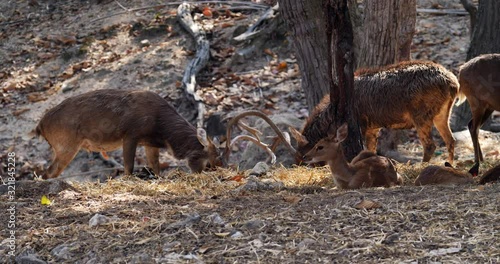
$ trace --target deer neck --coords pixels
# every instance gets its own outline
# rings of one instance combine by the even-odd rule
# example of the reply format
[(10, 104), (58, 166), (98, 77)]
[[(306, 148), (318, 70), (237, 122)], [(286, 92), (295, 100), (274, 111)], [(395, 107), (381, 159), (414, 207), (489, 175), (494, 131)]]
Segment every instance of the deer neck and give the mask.
[(347, 161), (345, 157), (342, 149), (339, 149), (339, 150), (332, 159), (331, 159), (327, 162), (334, 177), (343, 180), (348, 181), (352, 176), (352, 170), (350, 165)]

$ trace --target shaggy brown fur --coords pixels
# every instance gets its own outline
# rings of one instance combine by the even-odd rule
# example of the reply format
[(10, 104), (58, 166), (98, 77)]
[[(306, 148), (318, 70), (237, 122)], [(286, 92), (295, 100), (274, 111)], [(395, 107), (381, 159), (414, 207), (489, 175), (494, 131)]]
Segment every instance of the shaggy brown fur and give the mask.
[(483, 157), (478, 139), (478, 134), (480, 128), (493, 112), (495, 110), (500, 110), (500, 54), (487, 54), (476, 57), (464, 64), (460, 69), (459, 76), (461, 102), (464, 94), (471, 107), (472, 119), (468, 125), (471, 135), (473, 143), (476, 162), (483, 161)]
[[(435, 145), (431, 136), (431, 129), (434, 124), (445, 142), (449, 153), (448, 160), (452, 163), (454, 156), (454, 141), (449, 124), (449, 117), (452, 106), (459, 89), (458, 81), (454, 74), (438, 64), (427, 61), (408, 61), (373, 70), (362, 70), (357, 73), (355, 79), (353, 96), (355, 104), (352, 106), (365, 138), (365, 142), (368, 150), (375, 151), (377, 141), (376, 137), (380, 128), (406, 129), (416, 127), (419, 136), (424, 148), (424, 154), (423, 161), (429, 161), (435, 149)], [(309, 117), (301, 133), (302, 137), (296, 133), (292, 133), (299, 143), (298, 151), (305, 154), (321, 139), (326, 137), (332, 118), (328, 116), (329, 95), (327, 95)]]
[(36, 128), (36, 134), (44, 137), (51, 146), (54, 152), (54, 160), (43, 178), (55, 178), (63, 171), (81, 148), (91, 151), (102, 152), (114, 150), (123, 146), (125, 172), (129, 174), (133, 172), (135, 152), (137, 145), (144, 145), (149, 165), (157, 175), (159, 171), (159, 148), (167, 148), (172, 155), (179, 159), (187, 159), (190, 169), (195, 172), (201, 172), (208, 163), (215, 166), (218, 150), (206, 136), (205, 130), (198, 130), (181, 117), (169, 103), (157, 94), (147, 91), (127, 91), (107, 89), (103, 89), (75, 96), (67, 99), (47, 112), (42, 118)]

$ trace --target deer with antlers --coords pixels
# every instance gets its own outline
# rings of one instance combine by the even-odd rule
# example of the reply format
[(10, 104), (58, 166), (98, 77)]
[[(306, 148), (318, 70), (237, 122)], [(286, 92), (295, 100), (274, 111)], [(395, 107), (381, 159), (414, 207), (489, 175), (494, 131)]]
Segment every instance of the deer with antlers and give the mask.
[(218, 148), (206, 134), (204, 129), (197, 129), (179, 115), (176, 111), (166, 100), (155, 93), (147, 91), (127, 91), (111, 89), (104, 89), (90, 92), (68, 98), (58, 105), (51, 109), (43, 116), (35, 130), (36, 134), (44, 137), (52, 148), (54, 153), (54, 160), (43, 177), (45, 179), (58, 177), (76, 155), (80, 149), (99, 152), (111, 151), (123, 147), (125, 174), (132, 174), (136, 149), (138, 145), (144, 145), (148, 164), (157, 175), (160, 171), (159, 158), (159, 148), (166, 148), (176, 159), (187, 159), (189, 168), (194, 172), (200, 172), (208, 166), (214, 167), (220, 163)]

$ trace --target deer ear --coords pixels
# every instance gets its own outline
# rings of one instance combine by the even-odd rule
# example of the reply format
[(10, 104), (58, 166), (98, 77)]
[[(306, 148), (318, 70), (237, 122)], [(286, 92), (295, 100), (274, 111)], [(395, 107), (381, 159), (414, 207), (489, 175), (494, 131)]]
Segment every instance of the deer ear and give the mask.
[(299, 146), (302, 146), (308, 144), (308, 140), (297, 130), (293, 127), (289, 126), (289, 130), (292, 136), (297, 142)]
[(198, 128), (197, 131), (197, 137), (200, 143), (205, 147), (209, 146), (209, 139), (208, 139), (206, 131), (202, 128)]
[(336, 137), (337, 142), (341, 142), (345, 140), (347, 138), (348, 132), (348, 127), (347, 123), (343, 123), (337, 130)]
[(478, 161), (477, 163), (475, 163), (473, 167), (469, 170), (469, 173), (474, 177), (476, 177), (479, 173), (479, 165), (480, 165)]

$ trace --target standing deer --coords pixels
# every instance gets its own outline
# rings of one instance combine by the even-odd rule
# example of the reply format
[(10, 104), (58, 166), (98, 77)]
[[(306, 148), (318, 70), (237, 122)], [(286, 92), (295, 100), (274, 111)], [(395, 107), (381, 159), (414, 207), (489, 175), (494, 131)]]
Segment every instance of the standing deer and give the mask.
[(168, 152), (178, 159), (187, 159), (189, 168), (194, 172), (200, 172), (206, 168), (208, 164), (215, 166), (218, 160), (218, 149), (207, 136), (204, 129), (197, 129), (180, 116), (166, 100), (155, 93), (147, 91), (128, 91), (109, 89), (104, 89), (86, 93), (66, 99), (61, 103), (48, 111), (42, 118), (36, 128), (36, 134), (45, 138), (53, 149), (54, 159), (43, 178), (56, 178), (64, 170), (80, 149), (99, 152), (111, 151), (123, 147), (125, 174), (132, 174), (136, 149), (138, 145), (144, 145), (148, 164), (157, 175), (160, 171), (159, 160), (159, 148), (167, 148)]
[(468, 125), (471, 136), (473, 142), (475, 158), (475, 162), (483, 161), (483, 157), (478, 139), (479, 129), (495, 110), (500, 110), (500, 54), (487, 54), (476, 57), (461, 66), (458, 77), (460, 85), (460, 103), (465, 100), (464, 95), (469, 103), (472, 114), (472, 118)]
[(329, 166), (332, 173), (335, 185), (341, 189), (353, 189), (375, 187), (389, 187), (403, 183), (400, 177), (397, 173), (391, 160), (385, 157), (379, 156), (372, 152), (365, 150), (358, 154), (350, 163), (346, 160), (341, 143), (346, 139), (348, 130), (346, 122), (338, 129), (336, 133), (320, 140), (316, 144), (309, 152), (304, 155), (303, 160), (308, 163), (326, 162)]
[[(446, 144), (448, 151), (448, 161), (452, 164), (454, 157), (454, 140), (449, 124), (449, 118), (452, 106), (459, 89), (458, 81), (454, 74), (438, 64), (427, 61), (409, 61), (383, 67), (379, 69), (361, 70), (355, 74), (353, 97), (353, 111), (365, 137), (365, 143), (368, 150), (372, 151), (376, 150), (378, 130), (383, 127), (397, 129), (407, 129), (415, 127), (424, 148), (423, 162), (430, 160), (436, 147), (432, 138), (431, 132), (433, 123)], [(327, 136), (327, 132), (332, 121), (328, 116), (329, 95), (327, 95), (311, 114), (301, 132), (291, 128), (292, 135), (298, 142), (298, 152), (307, 153), (318, 141)]]
[(445, 185), (460, 184), (464, 184), (473, 183), (474, 181), (473, 177), (478, 176), (479, 163), (477, 163), (467, 172), (469, 173), (462, 172), (452, 167), (450, 163), (445, 163), (445, 167), (441, 166), (432, 165), (424, 168), (416, 179), (414, 183), (416, 186), (423, 185), (431, 185), (440, 184)]

